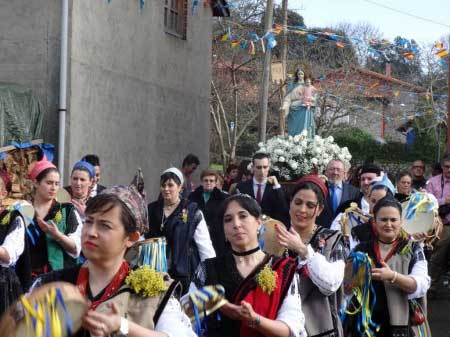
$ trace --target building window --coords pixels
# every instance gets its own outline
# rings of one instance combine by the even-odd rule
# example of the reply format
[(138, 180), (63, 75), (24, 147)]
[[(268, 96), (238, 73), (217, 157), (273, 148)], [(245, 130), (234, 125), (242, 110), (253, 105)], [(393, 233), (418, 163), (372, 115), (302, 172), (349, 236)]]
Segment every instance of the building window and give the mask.
[(164, 21), (165, 31), (170, 34), (174, 35), (183, 39), (186, 39), (187, 10), (187, 0), (164, 0)]

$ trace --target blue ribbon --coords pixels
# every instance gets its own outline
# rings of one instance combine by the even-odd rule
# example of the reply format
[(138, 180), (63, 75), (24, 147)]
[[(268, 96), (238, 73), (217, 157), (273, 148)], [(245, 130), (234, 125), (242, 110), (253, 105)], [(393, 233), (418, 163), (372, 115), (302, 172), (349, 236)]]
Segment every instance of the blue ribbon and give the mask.
[(61, 306), (63, 309), (66, 323), (66, 327), (68, 332), (68, 334), (70, 337), (73, 333), (73, 326), (72, 321), (70, 315), (67, 310), (64, 300), (62, 296), (61, 290), (58, 288), (56, 288), (56, 297), (59, 302), (60, 302)]

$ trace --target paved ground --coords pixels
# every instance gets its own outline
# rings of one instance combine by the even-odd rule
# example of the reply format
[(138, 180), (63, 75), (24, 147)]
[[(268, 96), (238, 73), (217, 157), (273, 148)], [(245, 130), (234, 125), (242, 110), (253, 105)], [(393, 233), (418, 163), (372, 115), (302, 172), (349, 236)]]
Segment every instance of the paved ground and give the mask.
[(438, 293), (437, 298), (428, 302), (428, 308), (429, 322), (431, 327), (432, 337), (450, 337), (450, 291), (447, 287), (442, 286)]

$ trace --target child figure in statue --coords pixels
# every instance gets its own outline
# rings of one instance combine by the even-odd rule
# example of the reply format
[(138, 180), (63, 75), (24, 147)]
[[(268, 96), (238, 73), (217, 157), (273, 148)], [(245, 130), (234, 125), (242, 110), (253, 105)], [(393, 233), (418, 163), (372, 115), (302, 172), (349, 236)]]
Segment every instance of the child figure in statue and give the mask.
[(294, 136), (302, 133), (303, 130), (307, 130), (307, 134), (310, 139), (315, 136), (315, 126), (314, 115), (317, 97), (317, 89), (312, 85), (310, 77), (306, 77), (303, 83), (303, 78), (304, 74), (301, 70), (297, 70), (296, 77), (297, 81), (294, 80), (294, 85), (285, 97), (281, 108), (284, 112), (285, 116), (287, 116), (287, 127), (289, 135)]

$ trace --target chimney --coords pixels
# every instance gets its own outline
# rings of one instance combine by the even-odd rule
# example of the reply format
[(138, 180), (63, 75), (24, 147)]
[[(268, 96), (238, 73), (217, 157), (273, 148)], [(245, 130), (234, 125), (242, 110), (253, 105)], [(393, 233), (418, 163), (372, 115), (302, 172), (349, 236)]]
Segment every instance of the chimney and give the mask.
[(387, 62), (385, 65), (385, 75), (389, 77), (391, 77), (391, 72), (392, 68), (391, 67), (391, 63)]

